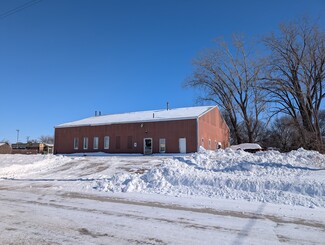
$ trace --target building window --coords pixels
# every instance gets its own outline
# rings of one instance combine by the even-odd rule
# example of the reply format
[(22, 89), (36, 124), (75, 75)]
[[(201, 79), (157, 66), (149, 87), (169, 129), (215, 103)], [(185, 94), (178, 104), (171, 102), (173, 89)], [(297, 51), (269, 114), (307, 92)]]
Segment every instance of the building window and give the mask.
[(133, 141), (132, 136), (128, 136), (127, 139), (127, 147), (128, 149), (132, 149), (133, 143)]
[(88, 137), (84, 137), (83, 140), (83, 148), (84, 150), (88, 149)]
[(120, 149), (121, 145), (120, 138), (120, 136), (116, 136), (116, 149)]
[(104, 139), (104, 149), (109, 149), (109, 136), (105, 136)]
[(77, 150), (78, 150), (79, 142), (79, 138), (75, 137), (74, 140), (74, 149)]
[(159, 152), (161, 153), (165, 153), (166, 151), (166, 139), (165, 138), (161, 138), (160, 140), (159, 138)]
[(93, 149), (98, 149), (99, 141), (99, 137), (94, 137), (93, 142)]

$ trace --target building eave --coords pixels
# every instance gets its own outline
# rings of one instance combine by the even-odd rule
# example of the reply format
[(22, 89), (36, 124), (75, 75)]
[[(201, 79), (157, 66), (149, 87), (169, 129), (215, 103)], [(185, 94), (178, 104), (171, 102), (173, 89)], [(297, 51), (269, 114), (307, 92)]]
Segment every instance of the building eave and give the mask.
[(113, 122), (105, 122), (101, 123), (85, 124), (63, 125), (59, 125), (54, 127), (55, 129), (60, 128), (64, 128), (83, 127), (102, 126), (114, 125), (123, 124), (127, 124), (146, 123), (150, 123), (161, 122), (172, 121), (191, 120), (195, 120), (199, 118), (197, 117), (185, 117), (183, 118), (177, 118), (167, 119), (169, 118), (164, 119), (160, 119), (156, 118), (152, 120), (143, 120), (131, 121)]

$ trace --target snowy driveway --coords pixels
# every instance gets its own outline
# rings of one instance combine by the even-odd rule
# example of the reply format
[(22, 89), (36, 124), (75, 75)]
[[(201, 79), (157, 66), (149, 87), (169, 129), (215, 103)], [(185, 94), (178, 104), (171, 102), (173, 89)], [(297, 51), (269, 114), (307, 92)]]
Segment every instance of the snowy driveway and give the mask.
[[(257, 155), (230, 152), (214, 153), (205, 153), (183, 156), (114, 156), (96, 157), (30, 156), (8, 155), (0, 156), (1, 167), (0, 172), (0, 244), (284, 244), (325, 244), (325, 214), (323, 190), (324, 183), (323, 156), (310, 152), (301, 151), (287, 155), (272, 153)], [(291, 205), (285, 203), (274, 195), (279, 192), (284, 192), (283, 196), (289, 197)], [(224, 179), (232, 181), (230, 185), (222, 186)], [(313, 208), (308, 207), (314, 202)], [(316, 183), (314, 187), (309, 183)]]
[(324, 210), (311, 209), (300, 207), (281, 206), (262, 203), (258, 204), (225, 200), (215, 204), (208, 204), (208, 200), (203, 198), (179, 198), (163, 197), (156, 195), (134, 195), (130, 194), (104, 195), (56, 190), (52, 183), (31, 183), (33, 187), (20, 183), (17, 187), (12, 187), (12, 182), (3, 180), (0, 184), (0, 194), (1, 244), (217, 244), (279, 244), (283, 242), (290, 244), (321, 244), (325, 239), (325, 223), (319, 216), (319, 210), (323, 218), (325, 215)]

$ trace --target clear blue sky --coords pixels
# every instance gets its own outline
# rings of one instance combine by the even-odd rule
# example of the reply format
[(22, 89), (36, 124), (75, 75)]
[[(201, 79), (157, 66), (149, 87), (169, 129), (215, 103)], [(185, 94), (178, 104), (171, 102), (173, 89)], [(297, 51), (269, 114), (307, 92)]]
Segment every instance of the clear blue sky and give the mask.
[[(37, 4), (4, 18), (0, 18), (0, 82), (1, 86), (0, 121), (0, 141), (6, 139), (12, 143), (16, 143), (16, 129), (20, 130), (19, 140), (25, 142), (28, 135), (30, 139), (36, 139), (43, 135), (53, 135), (55, 125), (94, 115), (95, 110), (107, 114), (165, 108), (167, 100), (171, 107), (195, 106), (197, 91), (182, 88), (182, 83), (192, 72), (192, 59), (203, 49), (213, 46), (213, 39), (222, 36), (228, 40), (233, 33), (243, 33), (247, 37), (259, 37), (276, 30), (280, 22), (286, 22), (303, 15), (320, 18), (320, 24), (325, 26), (325, 0), (277, 0), (273, 1), (207, 0), (43, 0)], [(25, 3), (30, 0), (1, 0), (0, 5), (0, 15)]]

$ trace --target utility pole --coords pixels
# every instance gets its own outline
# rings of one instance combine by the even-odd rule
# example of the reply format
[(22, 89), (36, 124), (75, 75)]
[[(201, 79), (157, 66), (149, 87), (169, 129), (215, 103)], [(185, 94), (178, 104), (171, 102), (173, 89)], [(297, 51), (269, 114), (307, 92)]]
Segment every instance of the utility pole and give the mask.
[(19, 131), (21, 130), (17, 129), (16, 132), (17, 130), (17, 143), (16, 143), (18, 150), (19, 148), (18, 144), (19, 138)]

